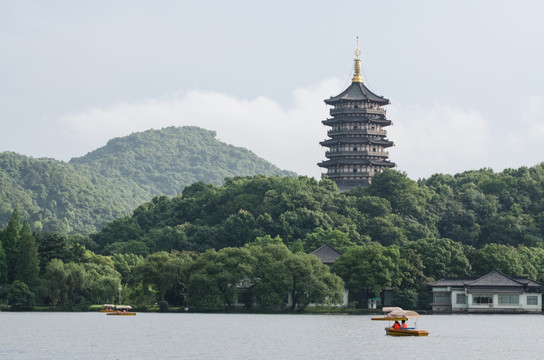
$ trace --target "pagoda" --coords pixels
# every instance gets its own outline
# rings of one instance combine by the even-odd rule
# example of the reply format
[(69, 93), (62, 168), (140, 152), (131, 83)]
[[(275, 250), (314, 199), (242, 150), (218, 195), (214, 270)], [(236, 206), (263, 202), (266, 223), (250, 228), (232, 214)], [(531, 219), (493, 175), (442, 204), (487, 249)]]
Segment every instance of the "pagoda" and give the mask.
[(342, 192), (358, 186), (365, 186), (369, 185), (374, 174), (381, 171), (386, 167), (391, 168), (397, 165), (388, 160), (389, 153), (385, 150), (395, 144), (386, 138), (387, 134), (385, 128), (393, 123), (386, 118), (386, 111), (383, 106), (390, 104), (389, 100), (370, 91), (363, 83), (359, 46), (357, 38), (357, 45), (353, 79), (351, 85), (337, 96), (332, 96), (323, 102), (333, 107), (330, 111), (331, 118), (321, 121), (326, 126), (332, 127), (326, 134), (330, 137), (319, 144), (329, 149), (325, 154), (326, 160), (316, 164), (327, 170), (326, 175), (335, 182)]

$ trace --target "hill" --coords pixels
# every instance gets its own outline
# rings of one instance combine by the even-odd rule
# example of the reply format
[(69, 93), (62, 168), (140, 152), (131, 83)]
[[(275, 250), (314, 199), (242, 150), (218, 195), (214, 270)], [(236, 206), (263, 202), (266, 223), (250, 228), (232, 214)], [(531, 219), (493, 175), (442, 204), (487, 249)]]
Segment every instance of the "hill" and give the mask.
[(293, 172), (283, 171), (246, 149), (226, 144), (215, 139), (217, 133), (196, 127), (171, 127), (158, 130), (150, 130), (111, 140), (104, 146), (82, 157), (70, 160), (70, 164), (81, 171), (88, 171), (93, 176), (105, 178), (110, 182), (121, 181), (134, 184), (147, 191), (146, 198), (150, 199), (156, 195), (165, 195), (174, 196), (182, 192), (186, 185), (199, 181), (216, 185), (221, 185), (226, 177), (255, 175), (255, 174), (295, 176)]
[(295, 176), (293, 172), (283, 171), (246, 149), (226, 144), (217, 140), (215, 132), (193, 127), (171, 127), (158, 130), (150, 130), (111, 140), (104, 146), (78, 158), (65, 162), (47, 158), (38, 159), (10, 152), (0, 153), (0, 227), (6, 225), (16, 205), (22, 216), (30, 221), (34, 229), (62, 233), (87, 233), (95, 231), (105, 224), (129, 212), (142, 203), (160, 195), (176, 196), (188, 185), (198, 181), (218, 185), (222, 184), (226, 177), (245, 176), (260, 174), (268, 175)]

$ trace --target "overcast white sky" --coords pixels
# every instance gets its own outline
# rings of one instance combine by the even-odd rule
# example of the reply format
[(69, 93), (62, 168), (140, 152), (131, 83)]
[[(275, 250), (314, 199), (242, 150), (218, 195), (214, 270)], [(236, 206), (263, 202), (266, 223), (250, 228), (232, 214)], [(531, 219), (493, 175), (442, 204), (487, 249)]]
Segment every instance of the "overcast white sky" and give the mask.
[(489, 167), (497, 171), (544, 162), (544, 1), (464, 1), (389, 1), (385, 0), (329, 1), (236, 1), (101, 0), (83, 1), (55, 0), (0, 0), (0, 151), (11, 151), (35, 157), (50, 157), (67, 161), (105, 145), (109, 139), (152, 128), (193, 125), (217, 131), (219, 140), (247, 148), (281, 168), (319, 178), (325, 150), (318, 143), (326, 137), (326, 129), (320, 122), (329, 116), (323, 100), (342, 91), (351, 82), (356, 36), (360, 37), (365, 84), (376, 93), (391, 99), (387, 116), (395, 124), (388, 128), (388, 138), (397, 144), (390, 151), (390, 159), (413, 180), (440, 172), (454, 174), (465, 170)]

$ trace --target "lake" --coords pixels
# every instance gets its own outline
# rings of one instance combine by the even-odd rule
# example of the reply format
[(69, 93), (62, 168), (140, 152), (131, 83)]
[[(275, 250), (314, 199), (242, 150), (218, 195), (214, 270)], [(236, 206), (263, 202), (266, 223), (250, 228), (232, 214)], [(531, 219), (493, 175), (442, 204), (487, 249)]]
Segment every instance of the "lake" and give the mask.
[(386, 337), (384, 329), (386, 322), (371, 321), (370, 316), (356, 315), (267, 315), (235, 314), (175, 314), (139, 313), (135, 316), (107, 316), (103, 313), (52, 313), (28, 312), (24, 313), (0, 312), (0, 359), (283, 359), (383, 359), (387, 358), (418, 359), (526, 359), (544, 354), (544, 315), (425, 315), (418, 320), (418, 327), (430, 332), (429, 337)]

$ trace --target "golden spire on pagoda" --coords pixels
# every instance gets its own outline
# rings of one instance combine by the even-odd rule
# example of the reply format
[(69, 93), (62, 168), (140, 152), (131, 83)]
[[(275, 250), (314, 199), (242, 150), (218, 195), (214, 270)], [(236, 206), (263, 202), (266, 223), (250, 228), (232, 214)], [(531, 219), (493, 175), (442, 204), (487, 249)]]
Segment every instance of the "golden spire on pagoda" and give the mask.
[(363, 80), (361, 72), (361, 62), (360, 58), (361, 52), (359, 48), (359, 39), (357, 35), (357, 47), (355, 52), (356, 58), (355, 60), (354, 58), (355, 63), (354, 68), (354, 75), (352, 81), (353, 82), (363, 82)]

